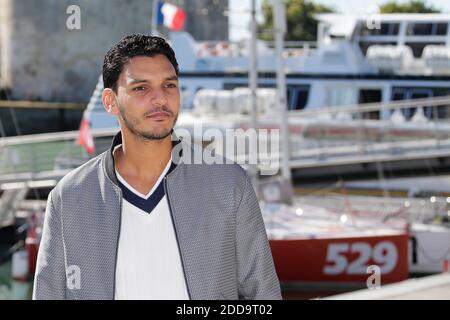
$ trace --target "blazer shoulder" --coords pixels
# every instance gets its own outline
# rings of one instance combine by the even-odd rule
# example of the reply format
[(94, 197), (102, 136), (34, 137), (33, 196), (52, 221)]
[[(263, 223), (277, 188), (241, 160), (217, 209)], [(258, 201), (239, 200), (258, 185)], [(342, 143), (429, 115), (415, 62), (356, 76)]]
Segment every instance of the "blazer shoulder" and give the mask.
[(201, 166), (190, 166), (196, 170), (200, 170), (199, 174), (207, 174), (219, 178), (226, 178), (231, 179), (235, 181), (245, 182), (248, 176), (247, 173), (243, 167), (234, 161), (220, 154), (215, 154), (209, 150), (196, 144), (190, 143), (183, 141), (183, 149), (189, 149), (190, 153), (186, 160), (190, 163), (196, 164), (195, 159), (199, 158), (195, 156), (195, 153), (199, 153), (201, 156)]
[(80, 190), (95, 181), (99, 181), (101, 175), (103, 175), (103, 162), (107, 152), (105, 152), (91, 159), (85, 163), (69, 172), (57, 183), (55, 187), (52, 191), (52, 193), (61, 194), (68, 190), (73, 191)]

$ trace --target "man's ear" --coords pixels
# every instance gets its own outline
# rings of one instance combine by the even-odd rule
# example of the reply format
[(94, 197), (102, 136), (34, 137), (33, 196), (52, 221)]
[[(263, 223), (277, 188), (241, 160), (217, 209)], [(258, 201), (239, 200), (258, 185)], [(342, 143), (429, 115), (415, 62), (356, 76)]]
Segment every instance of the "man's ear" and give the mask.
[(109, 88), (105, 88), (102, 93), (102, 99), (103, 105), (106, 111), (114, 115), (118, 115), (119, 113), (119, 108), (116, 94), (113, 90)]

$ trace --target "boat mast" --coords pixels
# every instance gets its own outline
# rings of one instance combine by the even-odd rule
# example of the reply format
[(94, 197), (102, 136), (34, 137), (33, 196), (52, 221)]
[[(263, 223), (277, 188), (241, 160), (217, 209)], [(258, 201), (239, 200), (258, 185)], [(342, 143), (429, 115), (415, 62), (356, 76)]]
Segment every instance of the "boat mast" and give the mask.
[[(256, 187), (258, 182), (258, 158), (259, 151), (258, 144), (258, 135), (257, 131), (258, 127), (257, 120), (257, 55), (256, 40), (257, 36), (256, 19), (256, 0), (251, 0), (251, 23), (250, 28), (251, 34), (249, 46), (249, 82), (251, 94), (250, 96), (251, 110), (251, 121), (250, 125), (253, 130), (256, 130), (256, 138), (257, 136), (256, 145), (256, 164), (250, 164), (249, 169), (249, 173), (251, 177), (254, 187)], [(250, 154), (248, 159), (251, 159)]]
[(286, 20), (284, 4), (282, 0), (272, 0), (274, 21), (275, 41), (276, 61), (277, 83), (277, 98), (280, 111), (280, 125), (282, 148), (282, 177), (289, 182), (291, 181), (289, 135), (289, 129), (286, 98), (286, 84), (283, 56), (284, 42), (284, 36), (286, 32)]

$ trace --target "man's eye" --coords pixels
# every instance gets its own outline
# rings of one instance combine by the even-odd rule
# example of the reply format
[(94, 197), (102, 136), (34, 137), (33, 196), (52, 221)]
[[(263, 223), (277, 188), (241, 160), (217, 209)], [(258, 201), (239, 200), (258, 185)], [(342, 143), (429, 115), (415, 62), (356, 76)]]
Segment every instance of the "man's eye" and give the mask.
[(177, 85), (173, 83), (169, 83), (164, 86), (167, 88), (176, 88), (177, 86)]
[(137, 87), (136, 87), (131, 90), (135, 91), (141, 91), (145, 90), (145, 87), (141, 86)]

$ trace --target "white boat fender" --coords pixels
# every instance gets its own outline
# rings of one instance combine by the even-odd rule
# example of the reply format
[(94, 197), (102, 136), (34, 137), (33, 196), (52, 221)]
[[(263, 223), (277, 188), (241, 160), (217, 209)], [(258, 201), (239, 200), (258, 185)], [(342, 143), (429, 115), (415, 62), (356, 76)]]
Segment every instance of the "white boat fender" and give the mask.
[(29, 268), (28, 251), (24, 248), (15, 252), (12, 256), (12, 278), (17, 281), (27, 281)]

